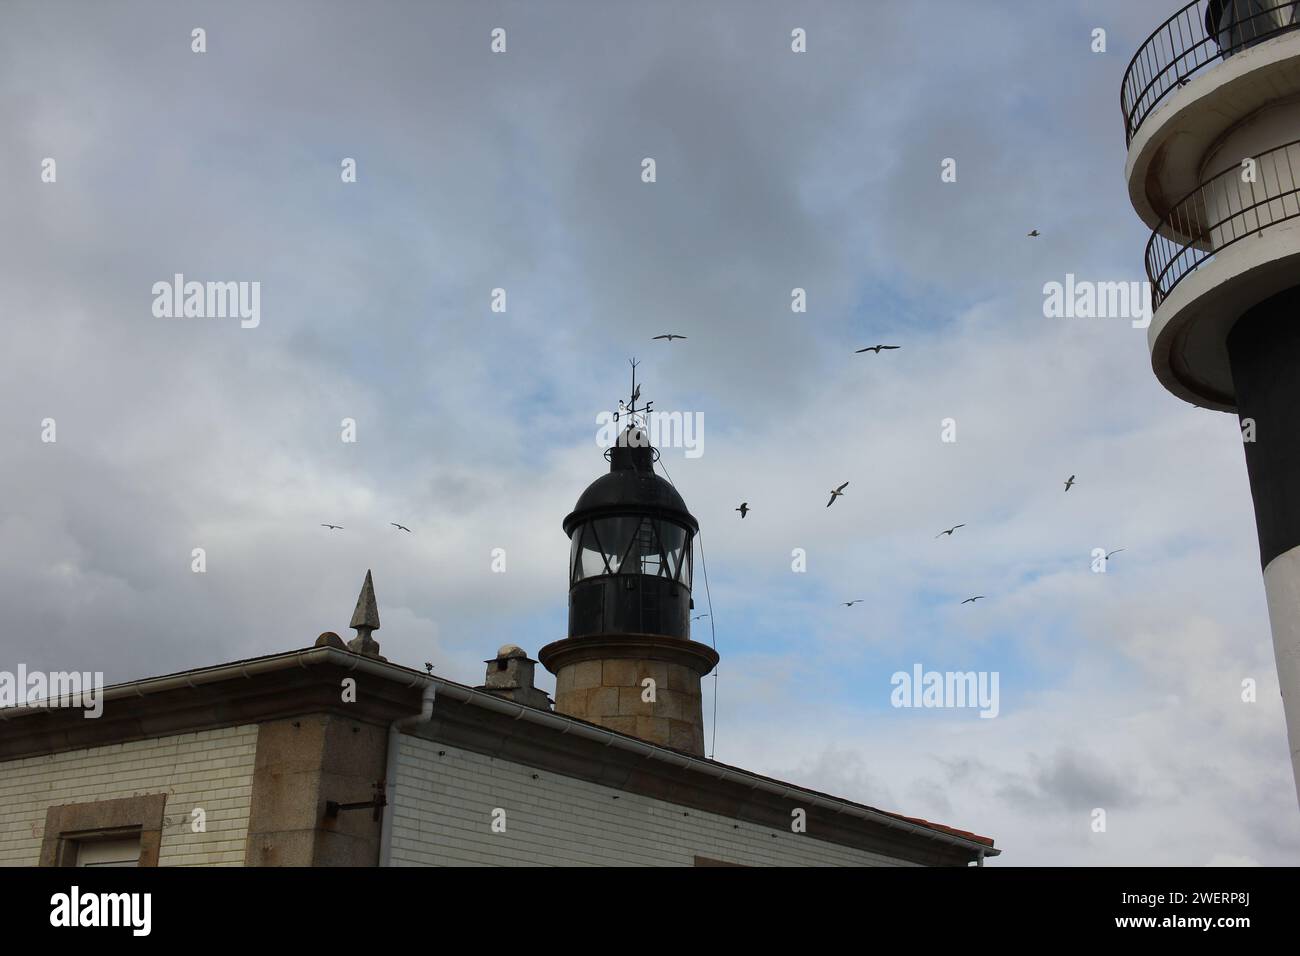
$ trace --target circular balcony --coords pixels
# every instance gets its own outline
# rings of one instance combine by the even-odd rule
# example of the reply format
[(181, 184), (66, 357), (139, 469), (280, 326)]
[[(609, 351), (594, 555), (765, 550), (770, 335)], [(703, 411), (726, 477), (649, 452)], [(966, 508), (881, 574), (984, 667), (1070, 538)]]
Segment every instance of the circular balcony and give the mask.
[(1248, 48), (1300, 27), (1300, 0), (1193, 0), (1158, 27), (1137, 52), (1125, 73), (1121, 89), (1121, 105), (1125, 122), (1126, 144), (1131, 144), (1140, 126), (1169, 95), (1188, 83), (1192, 76)]
[(1157, 308), (1186, 276), (1235, 243), (1262, 235), (1267, 228), (1300, 216), (1300, 139), (1257, 155), (1252, 170), (1239, 163), (1212, 177), (1172, 206), (1150, 238), (1145, 251), (1146, 272), (1152, 288), (1152, 304)]
[(1146, 246), (1145, 267), (1151, 285), (1153, 310), (1148, 335), (1153, 370), (1165, 387), (1181, 398), (1205, 408), (1236, 411), (1236, 395), (1226, 340), (1237, 320), (1255, 306), (1300, 284), (1300, 139), (1258, 153), (1249, 161), (1224, 169), (1172, 204)]

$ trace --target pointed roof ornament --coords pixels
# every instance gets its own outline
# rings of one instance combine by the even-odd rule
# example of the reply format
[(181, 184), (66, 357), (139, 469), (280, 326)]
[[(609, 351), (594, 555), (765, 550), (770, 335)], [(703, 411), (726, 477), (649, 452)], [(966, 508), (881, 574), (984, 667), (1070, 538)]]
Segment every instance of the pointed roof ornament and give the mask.
[(349, 650), (362, 655), (382, 659), (379, 654), (379, 644), (371, 637), (371, 633), (380, 628), (380, 622), (371, 571), (368, 569), (349, 627), (357, 631), (357, 636), (348, 643)]
[(368, 569), (349, 627), (356, 629), (365, 628), (373, 631), (381, 628), (373, 585), (372, 572)]

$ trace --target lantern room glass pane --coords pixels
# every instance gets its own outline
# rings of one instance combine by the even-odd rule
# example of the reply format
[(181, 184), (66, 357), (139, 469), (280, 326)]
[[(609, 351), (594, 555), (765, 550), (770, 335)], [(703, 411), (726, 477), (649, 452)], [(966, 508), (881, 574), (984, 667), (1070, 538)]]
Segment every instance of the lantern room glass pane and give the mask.
[(581, 530), (581, 542), (575, 572), (575, 580), (581, 580), (601, 575), (606, 573), (605, 561), (599, 538), (592, 526), (588, 524), (583, 526)]
[(664, 572), (663, 565), (663, 558), (658, 537), (655, 531), (655, 522), (647, 518), (642, 520), (637, 528), (630, 560), (632, 565), (627, 569), (632, 573), (638, 573), (651, 576), (657, 576)]
[(597, 519), (592, 523), (598, 534), (602, 550), (608, 560), (610, 573), (619, 573), (628, 554), (642, 519), (638, 516), (617, 516)]
[(688, 532), (684, 532), (684, 543), (680, 563), (680, 569), (677, 580), (689, 590), (692, 586), (693, 568), (693, 560), (692, 537)]
[(666, 575), (676, 580), (681, 580), (682, 565), (685, 557), (688, 539), (685, 529), (678, 525), (668, 522), (656, 522), (660, 540), (667, 560)]

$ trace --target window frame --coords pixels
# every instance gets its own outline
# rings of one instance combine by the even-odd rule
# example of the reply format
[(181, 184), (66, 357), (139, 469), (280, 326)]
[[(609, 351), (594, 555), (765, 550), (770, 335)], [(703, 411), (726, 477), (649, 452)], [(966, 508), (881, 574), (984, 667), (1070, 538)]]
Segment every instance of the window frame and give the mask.
[(122, 866), (122, 863), (85, 862), (84, 857), (87, 848), (106, 844), (131, 842), (135, 848), (135, 856), (134, 865), (138, 867), (143, 851), (143, 829), (138, 826), (63, 834), (62, 838), (68, 841), (71, 845), (67, 850), (71, 855), (70, 865), (81, 868)]
[(116, 836), (124, 837), (139, 833), (140, 853), (138, 867), (158, 866), (167, 793), (153, 793), (127, 797), (47, 807), (39, 866), (45, 867), (75, 867), (79, 845), (97, 838)]

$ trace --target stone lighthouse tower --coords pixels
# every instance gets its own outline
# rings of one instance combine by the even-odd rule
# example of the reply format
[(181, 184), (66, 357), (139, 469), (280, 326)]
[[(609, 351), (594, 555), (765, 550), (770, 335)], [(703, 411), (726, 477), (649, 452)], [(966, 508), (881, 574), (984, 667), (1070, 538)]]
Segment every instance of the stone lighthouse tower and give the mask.
[(1300, 787), (1300, 430), (1295, 419), (1300, 410), (1300, 4), (1291, 0), (1197, 0), (1176, 11), (1144, 42), (1126, 72), (1121, 93), (1128, 145), (1126, 169), (1130, 200), (1152, 231), (1145, 257), (1155, 311), (1148, 332), (1153, 371), (1176, 396), (1203, 407), (1234, 413), (1240, 418), (1260, 546), (1260, 554), (1297, 791)]
[(714, 649), (690, 640), (693, 559), (691, 546), (699, 525), (674, 487), (653, 471), (658, 455), (638, 421), (637, 390), (634, 379), (632, 402), (622, 410), (630, 419), (615, 445), (605, 452), (611, 468), (584, 491), (562, 525), (570, 540), (568, 637), (543, 647), (537, 654), (542, 664), (556, 676), (555, 710), (657, 744), (703, 756), (704, 750), (701, 680), (720, 660)]

